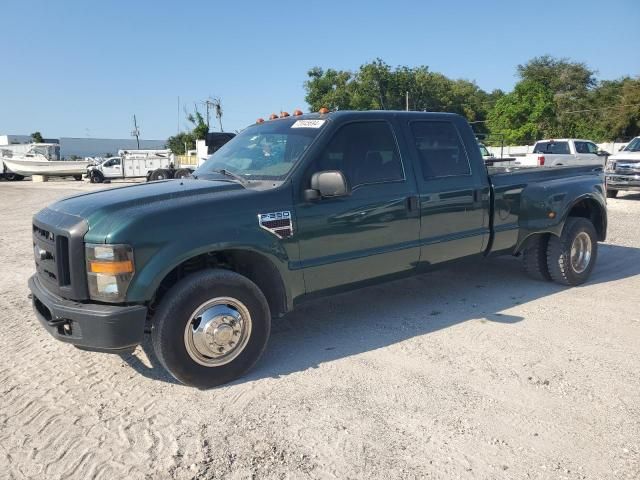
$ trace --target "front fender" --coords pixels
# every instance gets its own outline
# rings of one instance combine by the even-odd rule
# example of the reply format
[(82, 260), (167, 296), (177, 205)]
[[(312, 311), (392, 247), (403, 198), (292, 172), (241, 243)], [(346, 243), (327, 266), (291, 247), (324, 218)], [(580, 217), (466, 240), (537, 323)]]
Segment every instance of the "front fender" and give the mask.
[[(282, 243), (275, 239), (265, 238), (262, 242), (246, 243), (240, 243), (236, 241), (220, 241), (213, 243), (204, 244), (193, 241), (169, 243), (152, 253), (141, 251), (140, 256), (147, 259), (134, 276), (127, 292), (127, 301), (133, 303), (143, 303), (151, 300), (163, 279), (173, 270), (182, 263), (190, 259), (206, 253), (227, 250), (244, 250), (260, 254), (269, 260), (278, 271), (285, 288), (287, 299), (291, 299), (296, 292), (290, 292), (290, 285), (303, 284), (302, 279), (290, 278), (300, 274), (289, 270), (289, 256)], [(136, 257), (136, 268), (138, 269), (138, 261)]]

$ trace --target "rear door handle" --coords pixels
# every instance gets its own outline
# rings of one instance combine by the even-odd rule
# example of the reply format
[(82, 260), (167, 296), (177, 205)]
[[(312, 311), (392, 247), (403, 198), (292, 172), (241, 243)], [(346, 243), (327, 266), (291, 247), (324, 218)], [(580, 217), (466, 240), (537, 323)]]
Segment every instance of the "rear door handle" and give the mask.
[(412, 212), (418, 210), (419, 203), (418, 200), (418, 196), (414, 195), (407, 197), (407, 209)]

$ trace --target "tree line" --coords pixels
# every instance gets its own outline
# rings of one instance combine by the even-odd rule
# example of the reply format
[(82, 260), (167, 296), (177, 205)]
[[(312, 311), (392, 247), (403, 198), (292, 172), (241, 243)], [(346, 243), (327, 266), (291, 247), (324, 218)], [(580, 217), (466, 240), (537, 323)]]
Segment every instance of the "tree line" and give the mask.
[(313, 112), (325, 107), (331, 110), (369, 110), (373, 109), (404, 110), (408, 106), (410, 110), (453, 112), (465, 116), (478, 134), (487, 136), (488, 143), (530, 144), (542, 138), (574, 137), (602, 141), (626, 140), (640, 134), (640, 77), (625, 77), (615, 80), (596, 80), (595, 71), (583, 63), (541, 55), (516, 68), (518, 80), (511, 93), (497, 89), (490, 92), (484, 91), (471, 81), (449, 78), (440, 73), (430, 71), (427, 66), (393, 68), (380, 59), (364, 64), (356, 72), (315, 67), (308, 71), (308, 78), (305, 84), (306, 100)]

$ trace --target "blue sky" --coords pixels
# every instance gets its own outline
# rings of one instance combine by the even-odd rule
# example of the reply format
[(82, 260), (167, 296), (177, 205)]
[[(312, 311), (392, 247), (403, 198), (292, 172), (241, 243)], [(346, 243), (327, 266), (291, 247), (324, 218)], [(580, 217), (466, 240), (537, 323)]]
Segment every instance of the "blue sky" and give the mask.
[(222, 97), (224, 130), (237, 130), (276, 110), (306, 109), (303, 84), (308, 69), (313, 66), (353, 69), (379, 56), (391, 65), (425, 65), (450, 77), (474, 80), (482, 89), (512, 89), (517, 65), (544, 53), (588, 63), (602, 80), (640, 74), (640, 5), (637, 0), (581, 1), (404, 1), (382, 2), (345, 0), (232, 2), (200, 1), (53, 1), (1, 0), (0, 134), (27, 134), (39, 129), (47, 137), (65, 136), (127, 138), (130, 134), (134, 112), (137, 116), (143, 138), (164, 139), (187, 126), (182, 110), (178, 116), (178, 96), (188, 108), (212, 95)]

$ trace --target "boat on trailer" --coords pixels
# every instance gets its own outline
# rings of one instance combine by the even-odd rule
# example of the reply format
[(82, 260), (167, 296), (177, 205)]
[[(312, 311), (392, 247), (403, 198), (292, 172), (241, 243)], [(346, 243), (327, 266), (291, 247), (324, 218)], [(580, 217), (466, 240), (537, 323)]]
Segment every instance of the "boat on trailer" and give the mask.
[(60, 145), (51, 143), (34, 143), (24, 152), (16, 152), (6, 147), (0, 147), (0, 160), (4, 165), (4, 173), (7, 177), (12, 174), (24, 177), (25, 176), (39, 175), (46, 176), (72, 176), (77, 179), (81, 179), (86, 170), (87, 166), (90, 164), (90, 160), (60, 160)]

